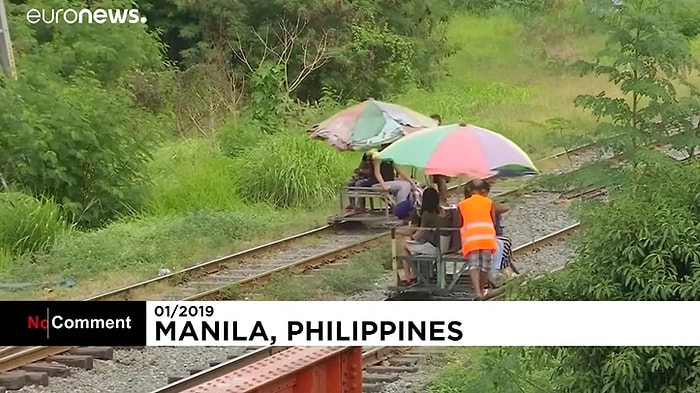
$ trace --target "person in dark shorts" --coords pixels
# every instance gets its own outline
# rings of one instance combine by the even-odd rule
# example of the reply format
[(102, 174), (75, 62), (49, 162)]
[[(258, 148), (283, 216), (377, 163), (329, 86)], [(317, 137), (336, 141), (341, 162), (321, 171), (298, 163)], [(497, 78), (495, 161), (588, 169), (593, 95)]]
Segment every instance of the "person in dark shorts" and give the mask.
[[(444, 205), (447, 203), (447, 183), (449, 182), (450, 178), (446, 176), (440, 175), (432, 175), (430, 178), (431, 183), (435, 183), (440, 199), (440, 203)], [(440, 114), (434, 114), (430, 116), (430, 117), (437, 122), (438, 126), (442, 125), (442, 120)]]

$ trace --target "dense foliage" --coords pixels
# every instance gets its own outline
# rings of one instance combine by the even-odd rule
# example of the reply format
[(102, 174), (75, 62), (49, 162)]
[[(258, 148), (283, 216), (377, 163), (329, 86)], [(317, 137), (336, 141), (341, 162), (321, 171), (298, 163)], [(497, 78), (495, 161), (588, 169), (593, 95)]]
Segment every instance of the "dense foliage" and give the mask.
[[(693, 58), (688, 38), (681, 33), (662, 7), (663, 3), (655, 0), (628, 0), (621, 10), (604, 13), (600, 19), (601, 28), (608, 36), (605, 48), (591, 61), (579, 61), (576, 65), (582, 74), (592, 73), (605, 76), (618, 87), (622, 95), (606, 92), (578, 96), (575, 104), (591, 111), (596, 117), (602, 120), (597, 127), (597, 139), (604, 139), (607, 146), (618, 152), (624, 152), (628, 159), (634, 160), (634, 154), (638, 147), (647, 145), (653, 142), (671, 143), (674, 147), (685, 149), (690, 157), (700, 143), (700, 134), (694, 129), (693, 118), (700, 110), (700, 90), (688, 81), (689, 74), (697, 70), (697, 60)], [(682, 93), (678, 88), (684, 88), (688, 92)], [(684, 133), (680, 136), (674, 135), (680, 131)]]
[[(692, 156), (700, 140), (690, 120), (700, 107), (695, 87), (686, 83), (686, 78), (696, 65), (686, 38), (678, 32), (679, 26), (669, 19), (667, 10), (656, 1), (628, 0), (620, 11), (603, 16), (602, 21), (609, 37), (606, 47), (594, 61), (579, 63), (583, 71), (606, 75), (622, 90), (622, 98), (605, 94), (580, 96), (577, 103), (612, 121), (599, 123), (598, 130), (610, 138), (606, 144), (625, 152), (632, 165), (620, 171), (624, 178), (612, 192), (610, 202), (585, 205), (580, 215), (582, 232), (579, 238), (575, 261), (564, 271), (527, 287), (519, 296), (525, 299), (548, 300), (587, 300), (700, 301), (700, 167), (695, 163), (680, 165), (661, 154), (647, 151), (640, 146), (655, 141), (669, 141)], [(696, 392), (700, 385), (700, 351), (695, 348), (596, 347), (592, 348), (556, 348), (536, 350), (531, 362), (552, 369), (552, 384), (555, 391), (589, 393), (606, 392), (615, 393)], [(684, 96), (676, 89), (684, 84), (689, 88)]]
[[(39, 6), (38, 2), (31, 2), (25, 6), (12, 7), (13, 35), (19, 73), (18, 81), (6, 81), (0, 92), (0, 107), (4, 108), (0, 121), (0, 168), (8, 184), (33, 194), (53, 197), (65, 208), (75, 222), (95, 226), (113, 217), (127, 205), (139, 206), (139, 185), (143, 184), (143, 168), (156, 135), (148, 123), (154, 120), (153, 115), (142, 116), (143, 109), (135, 105), (131, 86), (135, 70), (158, 70), (162, 65), (159, 41), (142, 26), (110, 25), (98, 30), (89, 25), (31, 25), (20, 22), (25, 9)], [(55, 1), (51, 4), (60, 9), (65, 2)]]
[[(519, 296), (534, 300), (589, 300), (698, 301), (700, 296), (700, 167), (696, 164), (680, 166), (667, 158), (647, 158), (644, 165), (631, 169), (629, 173), (629, 183), (613, 195), (609, 203), (594, 204), (585, 208), (581, 215), (582, 234), (580, 235), (576, 258), (563, 272), (533, 283)], [(630, 348), (601, 347), (597, 348), (558, 348), (545, 351), (541, 354), (558, 365), (555, 382), (564, 392), (614, 392), (639, 393), (671, 391), (678, 392), (694, 392), (698, 385), (700, 350), (692, 348)]]
[[(143, 1), (138, 4), (148, 17), (149, 26), (76, 24), (28, 25), (23, 18), (29, 8), (50, 9), (83, 8), (82, 1), (56, 0), (45, 2), (16, 0), (9, 8), (19, 76), (18, 81), (4, 81), (0, 101), (4, 113), (0, 120), (0, 165), (3, 181), (13, 189), (56, 199), (74, 222), (94, 228), (126, 211), (140, 209), (147, 180), (143, 171), (155, 143), (173, 121), (182, 134), (194, 129), (211, 139), (218, 111), (230, 112), (242, 98), (252, 104), (250, 127), (269, 133), (284, 127), (284, 117), (294, 113), (284, 110), (287, 99), (318, 99), (326, 92), (340, 98), (380, 96), (417, 84), (429, 84), (434, 78), (442, 57), (449, 54), (442, 30), (452, 11), (446, 2), (368, 2), (355, 4), (292, 2), (169, 2)], [(132, 3), (118, 0), (92, 3), (95, 8), (129, 8)], [(168, 67), (168, 60), (176, 61), (184, 72)], [(325, 178), (322, 182), (335, 187), (334, 180)], [(248, 141), (258, 139), (250, 131)]]
[[(451, 1), (438, 0), (422, 1), (371, 0), (355, 2), (317, 1), (253, 1), (249, 0), (173, 1), (142, 0), (138, 3), (146, 12), (152, 26), (163, 30), (170, 57), (184, 65), (189, 65), (212, 61), (237, 71), (256, 72), (265, 62), (282, 66), (285, 92), (304, 99), (317, 99), (321, 97), (323, 88), (328, 88), (343, 98), (356, 98), (377, 97), (400, 90), (416, 82), (428, 85), (434, 82), (436, 68), (449, 49), (444, 38), (444, 29), (449, 18), (454, 12)], [(295, 78), (305, 83), (294, 85)]]
[[(13, 0), (7, 4), (18, 80), (0, 79), (0, 192), (5, 193), (0, 208), (0, 272), (57, 271), (76, 267), (68, 259), (86, 259), (66, 250), (67, 235), (75, 224), (81, 230), (104, 228), (116, 220), (129, 221), (155, 215), (164, 222), (138, 224), (159, 229), (161, 242), (170, 242), (164, 226), (194, 225), (190, 217), (215, 217), (223, 222), (236, 222), (261, 202), (271, 208), (316, 207), (327, 202), (347, 176), (344, 164), (325, 145), (305, 143), (300, 131), (350, 99), (382, 98), (411, 88), (430, 87), (442, 73), (442, 63), (454, 46), (445, 39), (445, 29), (454, 11), (451, 1), (368, 1), (348, 3), (329, 1), (181, 1), (69, 0)], [(25, 17), (27, 9), (79, 9), (85, 8), (126, 9), (137, 6), (148, 19), (148, 24), (29, 24)], [(123, 258), (149, 267), (149, 251), (133, 249)], [(198, 250), (177, 251), (174, 260), (197, 257), (207, 247), (200, 245)], [(228, 236), (207, 235), (224, 245)], [(88, 255), (95, 255), (85, 243), (81, 246)], [(282, 162), (287, 164), (283, 173), (277, 170)], [(245, 236), (241, 231), (228, 242)]]
[[(688, 43), (692, 23), (681, 16), (688, 2), (658, 2), (654, 0), (625, 0), (622, 9), (612, 12), (600, 11), (595, 23), (608, 37), (605, 48), (592, 60), (576, 64), (582, 72), (607, 76), (619, 89), (621, 94), (606, 92), (579, 96), (575, 103), (589, 110), (600, 119), (597, 131), (605, 140), (602, 144), (625, 154), (631, 164), (614, 170), (615, 182), (608, 202), (586, 202), (578, 210), (581, 228), (576, 245), (576, 256), (565, 270), (514, 288), (513, 298), (518, 300), (583, 301), (700, 301), (700, 165), (695, 161), (681, 164), (658, 152), (643, 147), (653, 141), (668, 142), (692, 155), (700, 143), (700, 134), (690, 119), (700, 111), (697, 89), (686, 80), (697, 68)], [(560, 347), (486, 350), (478, 356), (478, 364), (455, 363), (431, 389), (436, 393), (467, 391), (499, 392), (632, 393), (653, 393), (660, 392), (693, 393), (700, 390), (700, 352), (699, 348), (661, 347)], [(687, 328), (668, 321), (670, 331)], [(597, 169), (595, 183), (600, 184), (603, 172)]]

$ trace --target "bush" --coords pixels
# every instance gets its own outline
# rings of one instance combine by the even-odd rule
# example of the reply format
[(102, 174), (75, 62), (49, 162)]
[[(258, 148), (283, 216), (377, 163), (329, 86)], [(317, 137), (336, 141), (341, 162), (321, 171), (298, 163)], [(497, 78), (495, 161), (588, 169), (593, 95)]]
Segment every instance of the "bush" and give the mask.
[(263, 202), (279, 207), (301, 207), (310, 208), (325, 204), (331, 198), (337, 195), (339, 187), (348, 176), (348, 169), (339, 163), (339, 155), (324, 143), (311, 141), (303, 134), (285, 133), (269, 139), (248, 151), (240, 157), (240, 164), (237, 179), (237, 188), (243, 200), (250, 203)]
[(529, 286), (521, 294), (529, 299), (544, 300), (625, 300), (629, 301), (696, 300), (700, 299), (698, 284), (700, 269), (700, 173), (697, 166), (683, 166), (673, 163), (650, 160), (629, 172), (630, 179), (618, 190), (611, 192), (610, 202), (604, 204), (594, 203), (583, 207), (580, 220), (583, 231), (579, 238), (576, 260), (565, 271), (551, 278), (546, 284)]
[[(671, 160), (653, 160), (648, 159), (630, 170), (630, 184), (611, 196), (609, 204), (595, 203), (580, 217), (582, 230), (576, 259), (567, 269), (542, 282), (534, 282), (523, 288), (520, 300), (559, 301), (700, 301), (700, 169), (698, 165), (679, 165)], [(552, 391), (601, 392), (661, 392), (665, 391), (690, 392), (698, 385), (697, 361), (700, 351), (693, 348), (639, 347), (563, 347), (542, 349), (539, 359), (554, 358), (559, 366)]]
[(153, 135), (141, 132), (128, 108), (131, 104), (125, 90), (116, 87), (109, 91), (102, 89), (95, 80), (77, 79), (69, 84), (44, 75), (27, 71), (24, 79), (14, 82), (5, 90), (0, 90), (0, 106), (7, 109), (6, 116), (0, 117), (0, 129), (7, 130), (0, 133), (0, 165), (7, 180), (32, 193), (49, 195), (59, 201), (72, 220), (88, 226), (97, 226), (114, 217), (128, 205), (137, 206), (141, 201), (142, 170), (147, 159)]
[(469, 392), (492, 393), (534, 393), (551, 392), (550, 384), (553, 368), (548, 364), (543, 364), (537, 369), (529, 369), (527, 364), (528, 356), (524, 352), (525, 348), (513, 348), (507, 347), (497, 348), (469, 347), (455, 349), (455, 351), (442, 355), (434, 360), (442, 366), (425, 391), (429, 393), (454, 393)]
[[(140, 185), (144, 182), (142, 171), (150, 153), (149, 148), (158, 135), (150, 128), (152, 116), (134, 105), (133, 88), (134, 70), (154, 71), (163, 69), (160, 43), (156, 33), (149, 32), (147, 26), (111, 24), (102, 25), (57, 23), (49, 26), (27, 24), (24, 16), (29, 8), (67, 9), (77, 3), (65, 0), (53, 0), (48, 3), (33, 0), (9, 7), (9, 15), (17, 57), (17, 68), (21, 75), (0, 90), (0, 107), (4, 108), (0, 121), (0, 164), (7, 181), (34, 195), (49, 195), (61, 204), (70, 219), (85, 226), (98, 226), (118, 216), (126, 206), (137, 206), (142, 202)], [(130, 2), (120, 0), (111, 2), (111, 6), (130, 8)]]
[(166, 146), (159, 151), (154, 160), (150, 165), (149, 172), (154, 179), (154, 185), (151, 190), (150, 197), (146, 207), (147, 211), (157, 215), (183, 214), (190, 211), (207, 209), (215, 211), (228, 210), (234, 210), (242, 205), (236, 198), (235, 191), (235, 161), (212, 149), (205, 140), (198, 139), (181, 142)]
[[(0, 254), (20, 255), (24, 253), (40, 251), (47, 248), (59, 236), (63, 234), (69, 227), (58, 205), (48, 200), (39, 200), (25, 194), (12, 192), (14, 193), (0, 193)], [(0, 259), (7, 259), (0, 256)]]

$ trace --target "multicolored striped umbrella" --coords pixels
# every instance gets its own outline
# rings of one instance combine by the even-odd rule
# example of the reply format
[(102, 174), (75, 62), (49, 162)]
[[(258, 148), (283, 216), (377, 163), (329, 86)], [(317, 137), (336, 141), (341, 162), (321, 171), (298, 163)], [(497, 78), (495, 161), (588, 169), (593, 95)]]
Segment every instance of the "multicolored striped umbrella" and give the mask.
[(463, 175), (483, 178), (494, 175), (524, 175), (537, 173), (537, 169), (526, 153), (512, 141), (497, 133), (472, 125), (461, 124), (436, 127), (412, 134), (392, 144), (379, 154), (380, 158), (393, 160), (396, 164), (412, 166), (421, 169), (427, 174), (434, 175), (457, 176)]
[(382, 145), (391, 143), (417, 130), (436, 126), (437, 122), (431, 118), (407, 108), (370, 99), (366, 101), (346, 109), (323, 122), (311, 128), (308, 132), (310, 138), (325, 140), (333, 146), (341, 150), (364, 150), (378, 147)]

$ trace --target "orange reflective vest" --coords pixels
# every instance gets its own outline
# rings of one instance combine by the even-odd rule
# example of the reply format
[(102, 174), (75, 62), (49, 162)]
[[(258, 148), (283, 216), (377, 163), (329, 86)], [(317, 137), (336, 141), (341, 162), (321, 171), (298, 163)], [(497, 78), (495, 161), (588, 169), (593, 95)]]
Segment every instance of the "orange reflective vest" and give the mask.
[(493, 202), (487, 197), (479, 195), (473, 195), (458, 204), (458, 208), (462, 217), (462, 225), (460, 229), (461, 236), (462, 252), (464, 256), (474, 251), (480, 250), (497, 252), (496, 234), (492, 214)]

